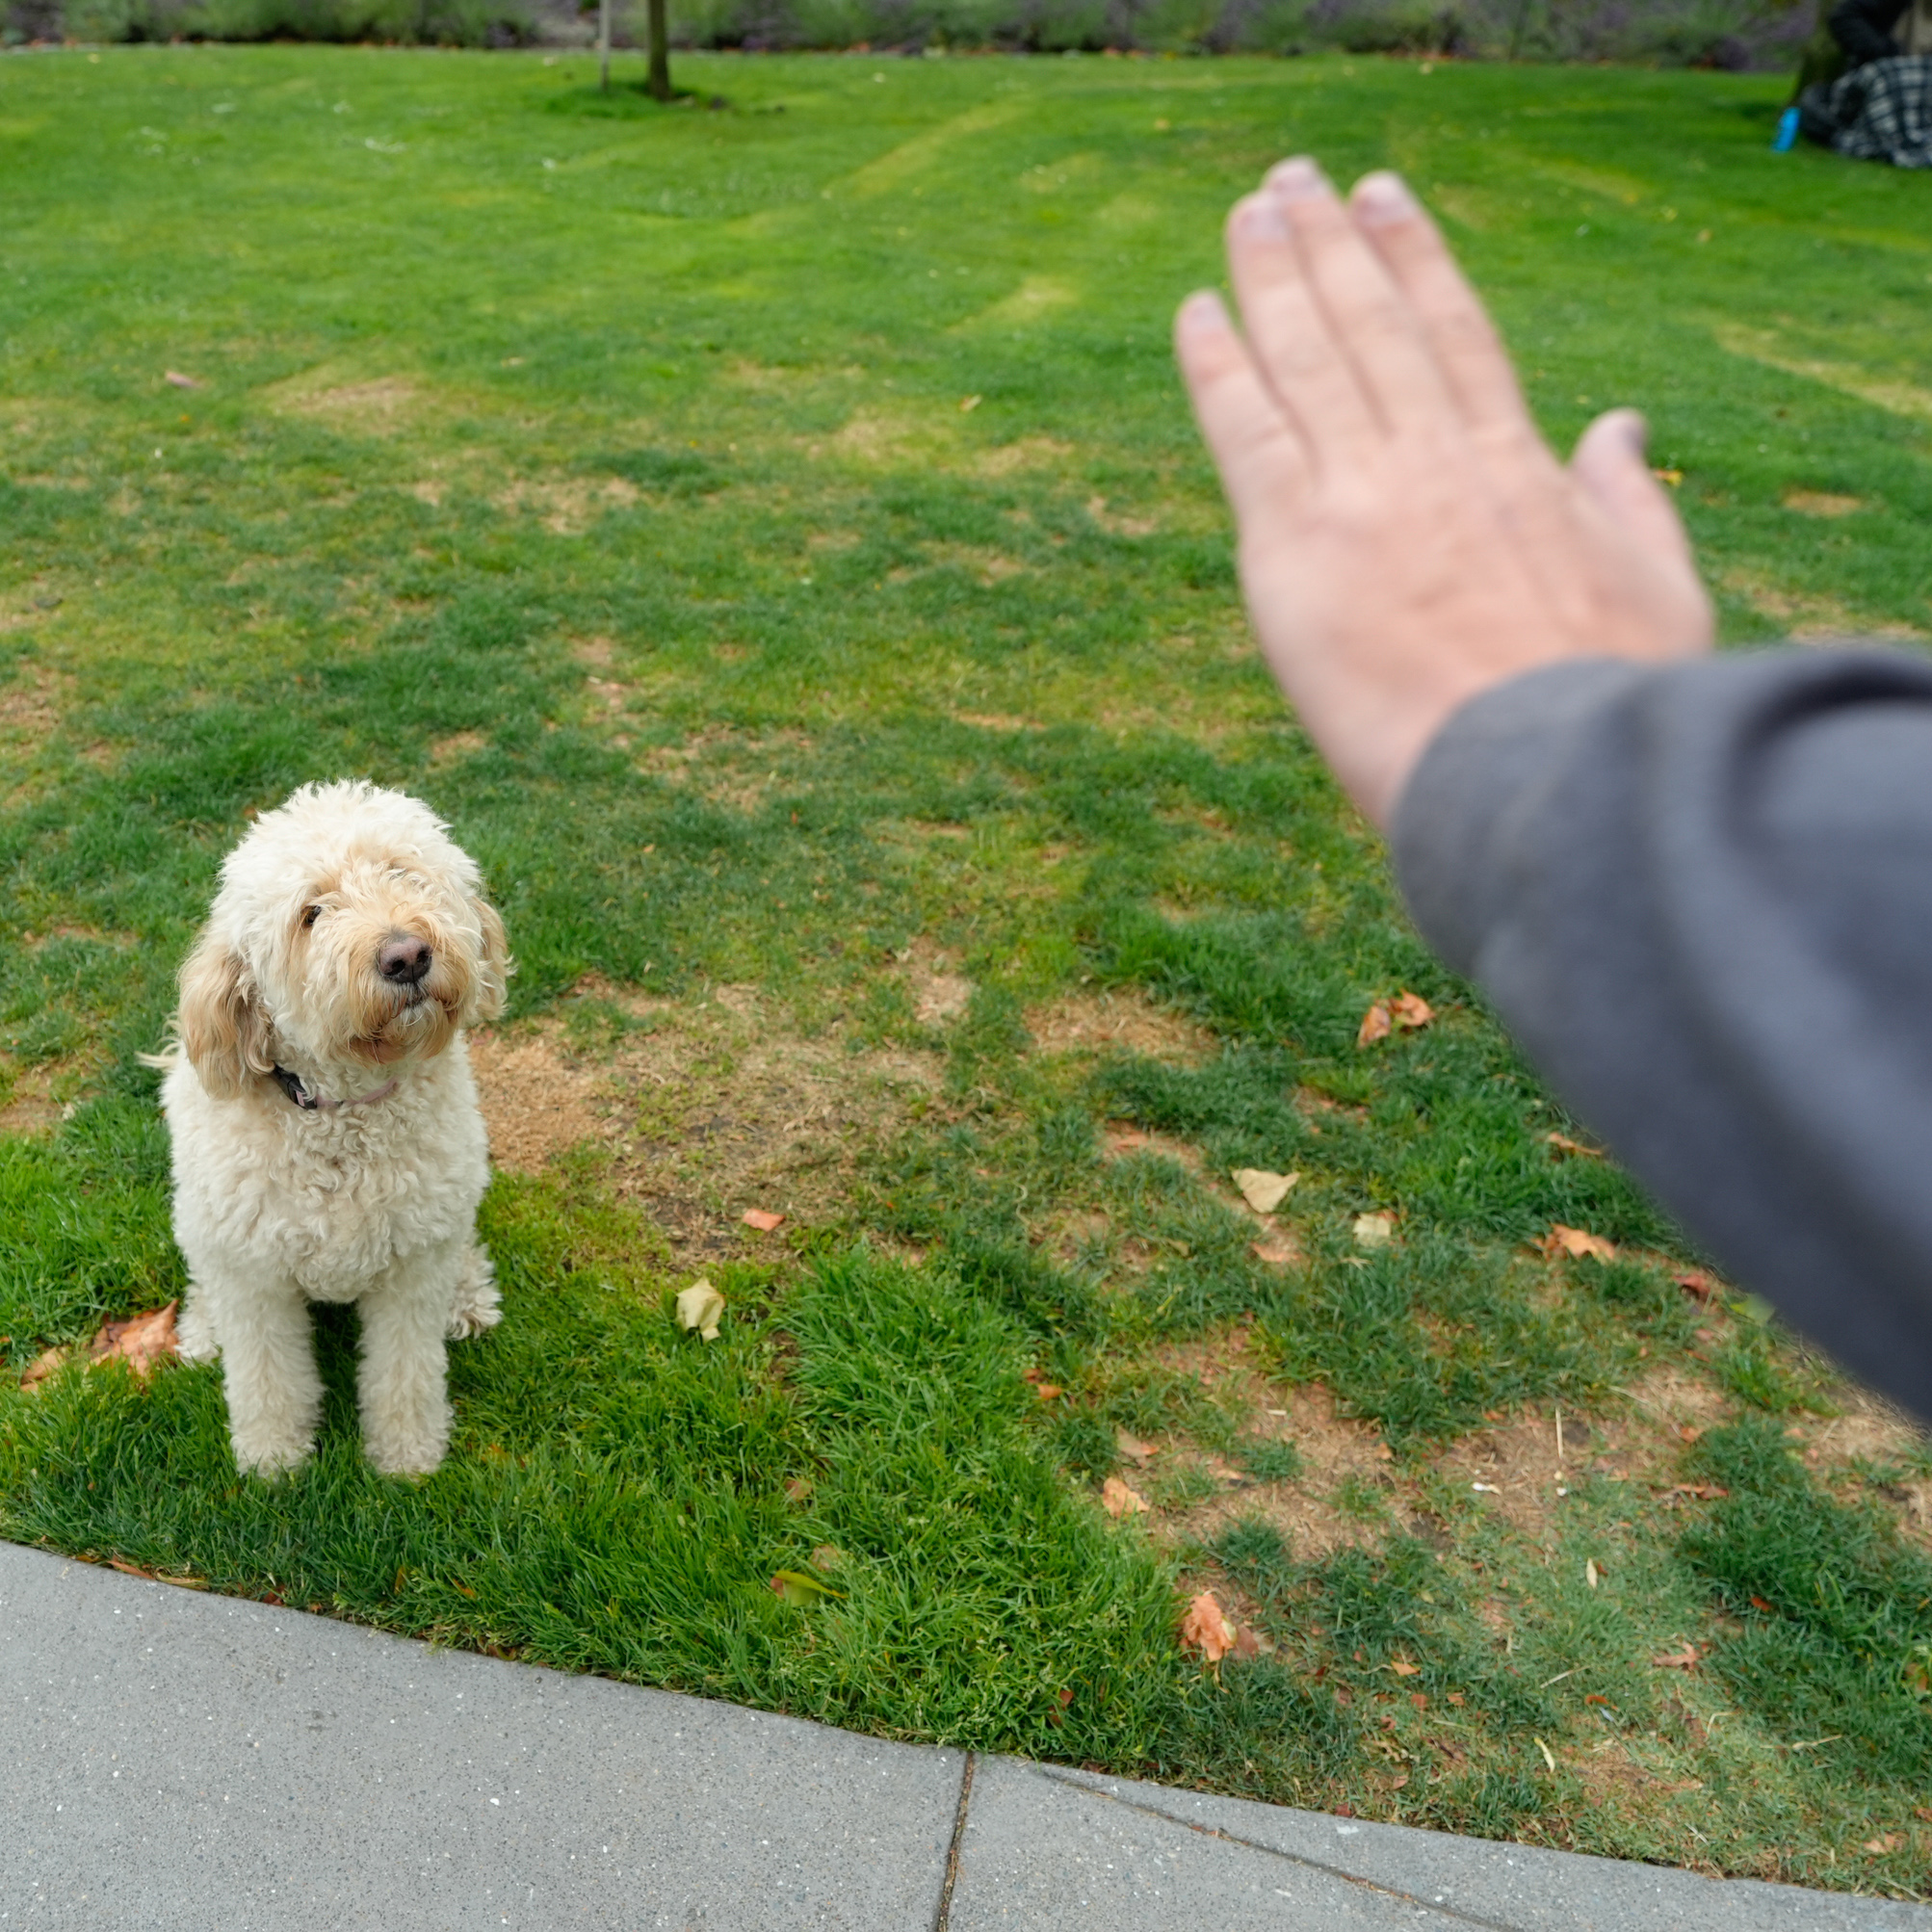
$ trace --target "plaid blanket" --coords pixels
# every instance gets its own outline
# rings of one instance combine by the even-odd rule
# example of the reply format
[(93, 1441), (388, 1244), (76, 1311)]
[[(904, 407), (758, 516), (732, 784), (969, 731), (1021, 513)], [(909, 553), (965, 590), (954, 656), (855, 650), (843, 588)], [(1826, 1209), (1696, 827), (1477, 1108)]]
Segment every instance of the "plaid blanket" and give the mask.
[(1807, 88), (1800, 103), (1806, 131), (1849, 158), (1878, 160), (1908, 168), (1932, 168), (1932, 55), (1909, 55), (1879, 60), (1852, 69), (1834, 82)]

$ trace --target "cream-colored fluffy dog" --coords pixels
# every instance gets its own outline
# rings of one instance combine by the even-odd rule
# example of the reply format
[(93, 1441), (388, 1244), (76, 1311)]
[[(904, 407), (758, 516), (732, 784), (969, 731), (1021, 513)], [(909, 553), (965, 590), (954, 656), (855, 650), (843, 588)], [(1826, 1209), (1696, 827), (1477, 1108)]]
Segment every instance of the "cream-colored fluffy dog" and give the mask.
[(222, 1358), (233, 1449), (240, 1468), (268, 1475), (299, 1464), (311, 1450), (322, 1401), (306, 1303), (358, 1302), (363, 1335), (358, 1385), (365, 1451), (379, 1470), (402, 1475), (433, 1471), (448, 1447), (445, 1338), (469, 1335), (500, 1319), (490, 1262), (475, 1238), (475, 1212), (487, 1181), (487, 1149), (462, 1029), (501, 1012), (509, 965), (501, 920), (483, 896), (477, 868), (422, 802), (362, 781), (308, 786), (260, 820), (225, 860), (210, 918), (180, 976), (179, 1036), (160, 1096), (171, 1135), (174, 1229), (192, 1282), (179, 1334), (184, 1358)]

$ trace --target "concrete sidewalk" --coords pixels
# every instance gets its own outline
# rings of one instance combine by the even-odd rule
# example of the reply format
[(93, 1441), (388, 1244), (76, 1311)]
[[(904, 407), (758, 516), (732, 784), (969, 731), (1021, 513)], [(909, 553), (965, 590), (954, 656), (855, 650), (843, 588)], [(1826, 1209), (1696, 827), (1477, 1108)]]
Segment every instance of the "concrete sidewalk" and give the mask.
[(0, 1927), (194, 1928), (194, 1932), (573, 1926), (716, 1932), (813, 1925), (907, 1932), (1051, 1927), (1072, 1932), (1425, 1927), (1697, 1932), (1932, 1932), (1932, 1909), (1689, 1874), (1351, 1821), (1005, 1760), (892, 1744), (712, 1703), (422, 1646), (299, 1612), (187, 1592), (0, 1543)]

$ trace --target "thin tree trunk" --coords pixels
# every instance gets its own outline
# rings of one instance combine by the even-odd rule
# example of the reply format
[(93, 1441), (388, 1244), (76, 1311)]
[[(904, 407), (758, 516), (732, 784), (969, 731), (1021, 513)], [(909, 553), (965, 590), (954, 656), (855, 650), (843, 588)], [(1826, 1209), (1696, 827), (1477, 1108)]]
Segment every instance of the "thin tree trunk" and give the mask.
[(598, 30), (598, 46), (600, 65), (600, 90), (608, 93), (610, 87), (610, 48), (611, 0), (599, 0)]
[(668, 65), (667, 13), (666, 0), (648, 0), (648, 70), (646, 88), (649, 94), (660, 102), (673, 98)]

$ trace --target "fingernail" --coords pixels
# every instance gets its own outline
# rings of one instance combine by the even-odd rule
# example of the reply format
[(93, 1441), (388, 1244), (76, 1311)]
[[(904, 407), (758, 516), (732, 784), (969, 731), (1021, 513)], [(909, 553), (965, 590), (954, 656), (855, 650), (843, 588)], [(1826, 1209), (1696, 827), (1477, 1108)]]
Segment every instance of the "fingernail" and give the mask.
[(1268, 174), (1268, 184), (1275, 194), (1288, 200), (1305, 199), (1320, 195), (1326, 188), (1325, 179), (1317, 164), (1307, 157), (1294, 157), (1276, 166)]
[(1209, 290), (1194, 291), (1181, 304), (1177, 318), (1177, 328), (1189, 333), (1216, 326), (1224, 320), (1223, 306), (1218, 297)]
[(1271, 197), (1265, 195), (1252, 195), (1238, 203), (1234, 212), (1233, 226), (1244, 240), (1279, 240), (1285, 238), (1286, 230), (1281, 216)]
[(1371, 222), (1393, 222), (1413, 217), (1419, 210), (1415, 198), (1399, 176), (1391, 171), (1378, 171), (1365, 176), (1355, 187), (1351, 198), (1356, 211)]

